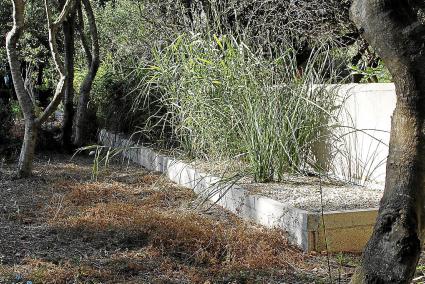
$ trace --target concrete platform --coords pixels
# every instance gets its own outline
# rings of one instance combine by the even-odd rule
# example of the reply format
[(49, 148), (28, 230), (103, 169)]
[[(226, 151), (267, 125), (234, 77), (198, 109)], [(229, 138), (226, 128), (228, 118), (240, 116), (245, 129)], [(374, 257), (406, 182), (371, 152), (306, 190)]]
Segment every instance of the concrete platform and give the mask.
[(323, 219), (321, 213), (307, 211), (296, 208), (270, 198), (254, 194), (249, 194), (248, 190), (238, 185), (222, 182), (220, 178), (203, 172), (181, 161), (160, 154), (149, 148), (140, 146), (120, 135), (107, 132), (106, 130), (101, 130), (99, 138), (100, 143), (106, 146), (117, 147), (123, 147), (122, 156), (144, 167), (149, 170), (162, 172), (171, 180), (178, 184), (192, 189), (197, 193), (238, 215), (243, 218), (268, 227), (275, 227), (285, 230), (288, 234), (291, 241), (305, 251), (322, 251), (326, 249), (326, 242), (329, 252), (360, 252), (370, 237), (377, 214), (377, 208), (345, 211), (335, 211), (323, 212)]

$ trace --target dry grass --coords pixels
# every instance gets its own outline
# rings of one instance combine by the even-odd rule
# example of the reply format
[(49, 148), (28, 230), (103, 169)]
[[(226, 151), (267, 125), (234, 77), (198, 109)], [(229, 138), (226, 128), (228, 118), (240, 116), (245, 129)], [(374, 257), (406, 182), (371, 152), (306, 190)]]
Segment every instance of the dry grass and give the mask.
[[(307, 283), (305, 275), (293, 275), (312, 269), (311, 259), (289, 244), (283, 232), (264, 228), (247, 223), (216, 207), (207, 212), (194, 208), (196, 197), (191, 190), (176, 186), (157, 174), (145, 172), (134, 167), (127, 168), (115, 165), (101, 174), (97, 182), (90, 181), (90, 167), (87, 160), (81, 159), (74, 162), (64, 161), (64, 157), (54, 157), (51, 163), (41, 162), (37, 167), (37, 178), (25, 181), (7, 181), (0, 186), (0, 200), (11, 199), (18, 200), (19, 213), (10, 205), (8, 216), (7, 223), (0, 224), (11, 228), (9, 234), (0, 235), (5, 241), (0, 246), (0, 261), (3, 254), (5, 260), (0, 263), (0, 283), (23, 283), (28, 280), (38, 283), (275, 283), (282, 281), (293, 283)], [(16, 190), (2, 190), (16, 183)], [(316, 274), (323, 278), (324, 267)], [(29, 195), (28, 188), (29, 183), (34, 190)], [(18, 238), (23, 238), (22, 242), (13, 242)]]
[(283, 233), (277, 230), (268, 230), (250, 225), (233, 218), (228, 223), (209, 217), (203, 216), (200, 212), (189, 209), (190, 201), (195, 198), (194, 194), (186, 189), (162, 183), (157, 180), (151, 183), (147, 183), (140, 187), (133, 188), (121, 183), (108, 183), (60, 184), (61, 189), (64, 193), (63, 200), (63, 210), (49, 221), (50, 226), (59, 232), (83, 239), (98, 247), (110, 245), (132, 249), (149, 245), (162, 256), (171, 258), (180, 263), (207, 267), (213, 273), (228, 271), (253, 269), (258, 270), (272, 268), (284, 270), (288, 268), (288, 263), (302, 263), (298, 251), (289, 245)]
[(101, 243), (105, 241), (111, 242), (129, 247), (140, 246), (151, 244), (156, 248), (160, 250), (162, 254), (174, 257), (179, 260), (199, 265), (220, 266), (217, 268), (234, 267), (260, 269), (265, 269), (270, 266), (274, 266), (286, 269), (288, 261), (295, 262), (300, 259), (292, 256), (296, 250), (290, 248), (283, 234), (276, 230), (267, 230), (249, 227), (241, 223), (232, 226), (211, 220), (192, 212), (176, 211), (172, 212), (168, 211), (163, 212), (153, 209), (136, 206), (120, 202), (111, 202), (109, 203), (100, 203), (84, 210), (80, 214), (62, 219), (56, 219), (51, 226), (58, 230), (76, 236), (83, 236), (86, 241)]

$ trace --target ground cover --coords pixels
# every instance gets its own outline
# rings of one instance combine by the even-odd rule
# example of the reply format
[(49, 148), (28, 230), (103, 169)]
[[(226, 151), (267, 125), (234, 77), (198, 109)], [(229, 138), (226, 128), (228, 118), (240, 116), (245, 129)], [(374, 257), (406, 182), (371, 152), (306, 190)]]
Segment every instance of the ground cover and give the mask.
[[(191, 190), (177, 186), (158, 174), (145, 171), (133, 165), (114, 164), (100, 172), (97, 181), (91, 180), (92, 166), (91, 159), (80, 157), (70, 161), (70, 156), (50, 155), (38, 157), (35, 166), (35, 176), (25, 180), (12, 180), (13, 166), (2, 164), (0, 174), (0, 283), (81, 283), (321, 283), (329, 281), (327, 259), (323, 253), (305, 254), (289, 244), (284, 233), (245, 222), (216, 206), (206, 211), (199, 203)], [(357, 257), (349, 255), (335, 255), (330, 258), (333, 282), (347, 283), (357, 261)]]

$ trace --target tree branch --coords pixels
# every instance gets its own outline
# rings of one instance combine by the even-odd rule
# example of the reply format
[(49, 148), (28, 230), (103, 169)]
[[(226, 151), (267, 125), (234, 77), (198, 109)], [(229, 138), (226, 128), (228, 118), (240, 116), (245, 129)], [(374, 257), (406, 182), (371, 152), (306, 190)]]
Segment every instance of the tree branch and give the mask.
[[(80, 87), (80, 93), (78, 105), (77, 109), (76, 124), (76, 131), (74, 141), (74, 145), (80, 146), (85, 143), (86, 122), (86, 118), (88, 109), (87, 105), (88, 105), (90, 93), (92, 86), (94, 80), (100, 63), (99, 51), (98, 34), (94, 14), (89, 0), (82, 0), (87, 17), (89, 26), (89, 30), (91, 39), (91, 57), (89, 56), (90, 52), (85, 55), (88, 57), (89, 69)], [(86, 45), (86, 51), (90, 51), (87, 43)], [(83, 35), (83, 31), (81, 34)]]
[(13, 0), (13, 25), (12, 29), (8, 33), (6, 39), (6, 46), (8, 59), (12, 76), (13, 82), (20, 105), (25, 119), (33, 119), (35, 115), (34, 110), (32, 106), (32, 101), (28, 93), (25, 88), (25, 84), (20, 71), (20, 63), (19, 56), (17, 50), (17, 44), (24, 28), (24, 24), (25, 2), (22, 0)]
[[(99, 54), (99, 50), (98, 35), (96, 23), (92, 7), (91, 8), (90, 0), (82, 0), (82, 2), (84, 6), (88, 20), (90, 34), (92, 47), (91, 48), (92, 53), (90, 65), (91, 72), (96, 72), (99, 66), (100, 57)], [(93, 70), (96, 69), (96, 71)]]
[(90, 68), (92, 61), (92, 56), (89, 43), (84, 31), (84, 21), (82, 12), (81, 3), (79, 3), (78, 8), (78, 23), (77, 28), (80, 35), (81, 40), (83, 48), (84, 49), (89, 68)]
[(67, 19), (70, 13), (74, 10), (75, 6), (75, 0), (67, 0), (64, 5), (60, 14), (58, 18), (54, 23), (54, 25), (59, 26)]
[(67, 0), (60, 14), (58, 19), (54, 22), (52, 22), (52, 18), (51, 11), (49, 5), (48, 0), (44, 0), (47, 18), (49, 34), (49, 43), (52, 55), (53, 61), (58, 72), (60, 77), (55, 92), (53, 99), (40, 116), (36, 121), (42, 123), (53, 113), (59, 104), (64, 94), (65, 90), (65, 86), (66, 78), (68, 75), (63, 63), (60, 58), (60, 54), (58, 50), (58, 46), (56, 38), (59, 28), (68, 16), (74, 7), (75, 0)]

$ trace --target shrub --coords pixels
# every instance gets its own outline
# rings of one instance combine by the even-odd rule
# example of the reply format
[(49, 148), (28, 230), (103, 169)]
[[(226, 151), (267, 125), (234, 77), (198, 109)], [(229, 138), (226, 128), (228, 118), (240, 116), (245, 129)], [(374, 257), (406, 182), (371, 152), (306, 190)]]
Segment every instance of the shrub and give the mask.
[(13, 122), (14, 114), (11, 106), (10, 103), (6, 103), (2, 100), (0, 98), (0, 156), (5, 156), (12, 143), (11, 132), (13, 126)]
[[(189, 157), (211, 159), (242, 157), (257, 181), (281, 180), (284, 172), (303, 172), (320, 169), (313, 148), (317, 141), (324, 140), (325, 130), (334, 111), (334, 94), (317, 85), (341, 80), (336, 71), (334, 50), (330, 47), (339, 35), (350, 34), (350, 28), (345, 20), (349, 5), (347, 1), (340, 2), (341, 7), (326, 5), (310, 5), (304, 0), (294, 6), (287, 1), (281, 2), (277, 11), (271, 3), (257, 8), (252, 2), (229, 1), (220, 6), (203, 7), (205, 14), (200, 13), (200, 22), (196, 18), (195, 7), (185, 7), (180, 1), (149, 2), (143, 6), (127, 0), (97, 8), (98, 21), (102, 24), (104, 62), (93, 90), (101, 125), (111, 130), (129, 133), (139, 130), (143, 137), (143, 142), (154, 143), (161, 148), (177, 148)], [(299, 21), (298, 17), (306, 19), (304, 14), (286, 12), (305, 10), (314, 18), (322, 14), (320, 26), (315, 19), (295, 32), (294, 27)], [(291, 14), (294, 18), (282, 20), (280, 13)], [(341, 52), (342, 62), (346, 64), (347, 52)], [(335, 24), (337, 20), (336, 29), (330, 29), (330, 22)], [(246, 25), (248, 17), (256, 20)], [(124, 12), (129, 17), (121, 17)]]

